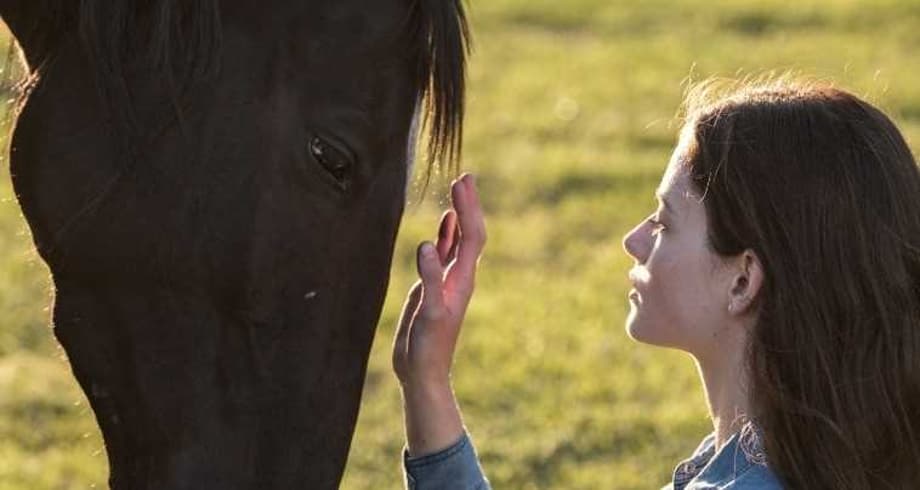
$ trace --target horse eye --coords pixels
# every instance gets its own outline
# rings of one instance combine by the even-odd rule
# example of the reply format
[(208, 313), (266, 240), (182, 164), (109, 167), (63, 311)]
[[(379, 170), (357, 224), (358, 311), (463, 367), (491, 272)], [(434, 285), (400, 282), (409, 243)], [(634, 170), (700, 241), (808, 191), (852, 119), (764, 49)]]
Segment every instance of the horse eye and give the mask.
[(348, 154), (329, 142), (315, 135), (309, 143), (309, 149), (311, 154), (314, 158), (336, 181), (342, 190), (347, 189), (350, 181), (350, 171), (353, 164), (353, 158)]

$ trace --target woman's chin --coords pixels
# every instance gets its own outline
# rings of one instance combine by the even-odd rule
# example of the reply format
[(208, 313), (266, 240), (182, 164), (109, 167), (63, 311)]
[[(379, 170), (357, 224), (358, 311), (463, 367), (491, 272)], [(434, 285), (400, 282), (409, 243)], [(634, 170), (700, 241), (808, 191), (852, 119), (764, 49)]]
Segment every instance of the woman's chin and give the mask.
[(668, 346), (669, 344), (660, 334), (661, 332), (657, 329), (643, 321), (635, 307), (633, 307), (628, 316), (625, 324), (627, 335), (633, 340), (640, 343), (657, 346)]
[(628, 315), (625, 326), (627, 334), (632, 340), (643, 343), (649, 343), (647, 332), (643, 328), (642, 322), (640, 320), (637, 309), (633, 305)]

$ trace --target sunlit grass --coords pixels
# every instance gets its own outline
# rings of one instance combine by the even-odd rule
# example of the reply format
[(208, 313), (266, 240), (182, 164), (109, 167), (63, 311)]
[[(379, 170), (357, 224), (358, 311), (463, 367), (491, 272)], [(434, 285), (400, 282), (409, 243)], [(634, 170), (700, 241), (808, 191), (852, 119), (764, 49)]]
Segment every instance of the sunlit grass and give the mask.
[[(476, 48), (472, 59), (464, 167), (478, 174), (487, 212), (490, 238), (456, 362), (454, 383), (485, 468), (496, 488), (651, 489), (665, 482), (678, 458), (691, 451), (709, 428), (694, 366), (684, 355), (633, 344), (623, 332), (628, 261), (621, 250), (620, 236), (653, 207), (652, 193), (678, 130), (673, 119), (687, 78), (791, 70), (835, 81), (880, 105), (893, 115), (915, 147), (920, 139), (920, 57), (920, 1), (818, 0), (742, 2), (728, 1), (491, 0), (470, 5)], [(105, 458), (92, 416), (52, 338), (48, 323), (49, 287), (46, 267), (35, 256), (4, 172), (0, 188), (0, 490), (85, 488), (91, 484), (106, 486)], [(372, 356), (359, 422), (342, 488), (350, 490), (400, 488), (399, 454), (403, 441), (399, 392), (389, 367), (391, 334), (405, 292), (412, 280), (415, 243), (432, 236), (443, 200), (433, 197), (409, 205), (396, 249), (391, 285)]]

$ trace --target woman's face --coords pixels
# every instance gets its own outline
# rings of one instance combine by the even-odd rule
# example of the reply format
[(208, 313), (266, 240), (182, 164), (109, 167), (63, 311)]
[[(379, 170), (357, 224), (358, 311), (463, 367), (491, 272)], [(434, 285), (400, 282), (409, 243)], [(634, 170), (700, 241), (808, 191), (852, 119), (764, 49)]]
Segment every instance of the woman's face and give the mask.
[(719, 339), (731, 319), (728, 313), (729, 295), (721, 259), (710, 248), (707, 242), (707, 222), (705, 209), (698, 192), (692, 187), (687, 165), (683, 163), (684, 145), (679, 145), (671, 159), (657, 191), (658, 207), (654, 214), (641, 222), (624, 237), (623, 244), (626, 251), (636, 262), (628, 274), (634, 288), (629, 294), (630, 310), (626, 323), (627, 331), (632, 338), (645, 343), (681, 349), (699, 356), (718, 350)]

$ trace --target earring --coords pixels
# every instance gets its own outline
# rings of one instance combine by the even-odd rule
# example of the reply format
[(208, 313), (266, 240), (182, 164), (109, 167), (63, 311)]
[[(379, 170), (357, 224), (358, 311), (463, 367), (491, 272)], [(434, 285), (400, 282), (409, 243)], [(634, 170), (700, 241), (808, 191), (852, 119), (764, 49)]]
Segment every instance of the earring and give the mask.
[(730, 302), (728, 306), (728, 311), (731, 315), (734, 311), (734, 303), (732, 302)]

